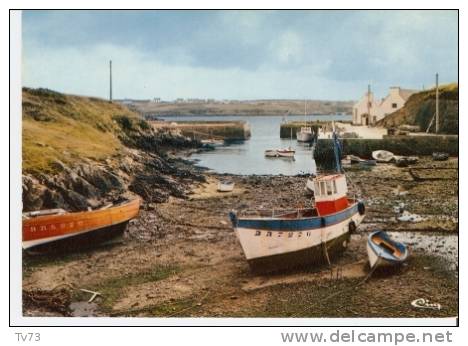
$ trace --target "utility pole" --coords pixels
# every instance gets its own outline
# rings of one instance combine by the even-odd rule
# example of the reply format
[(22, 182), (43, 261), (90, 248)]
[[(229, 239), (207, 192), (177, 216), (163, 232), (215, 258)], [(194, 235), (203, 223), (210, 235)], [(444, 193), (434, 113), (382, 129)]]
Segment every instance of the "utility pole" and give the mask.
[(370, 112), (371, 104), (370, 96), (371, 92), (371, 86), (369, 83), (368, 87), (367, 98), (367, 108), (368, 124), (365, 125), (371, 124), (371, 116)]
[(436, 114), (435, 112), (436, 123), (435, 132), (438, 133), (439, 131), (439, 94), (438, 77), (438, 73), (436, 73)]
[(109, 100), (112, 104), (112, 60), (110, 60), (109, 63), (110, 79), (110, 88), (109, 92), (110, 92)]

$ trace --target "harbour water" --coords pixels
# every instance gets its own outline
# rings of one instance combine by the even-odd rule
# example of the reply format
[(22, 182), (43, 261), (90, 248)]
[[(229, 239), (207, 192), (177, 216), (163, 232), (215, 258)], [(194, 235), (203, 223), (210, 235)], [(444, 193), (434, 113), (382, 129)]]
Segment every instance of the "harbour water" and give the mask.
[[(214, 150), (193, 154), (190, 159), (195, 160), (197, 165), (206, 167), (218, 173), (225, 173), (241, 175), (292, 175), (314, 173), (316, 169), (309, 144), (298, 143), (295, 139), (279, 139), (280, 125), (283, 121), (304, 121), (304, 115), (288, 116), (286, 120), (283, 116), (226, 116), (167, 116), (162, 118), (166, 120), (175, 121), (224, 121), (237, 120), (246, 121), (251, 129), (251, 139), (238, 143), (233, 143), (218, 147)], [(268, 158), (264, 157), (265, 150), (272, 149), (285, 148), (290, 146), (296, 150), (295, 160), (288, 158)], [(328, 121), (332, 120), (343, 121), (351, 121), (351, 115), (325, 115), (315, 116), (311, 115), (306, 117), (307, 121)]]

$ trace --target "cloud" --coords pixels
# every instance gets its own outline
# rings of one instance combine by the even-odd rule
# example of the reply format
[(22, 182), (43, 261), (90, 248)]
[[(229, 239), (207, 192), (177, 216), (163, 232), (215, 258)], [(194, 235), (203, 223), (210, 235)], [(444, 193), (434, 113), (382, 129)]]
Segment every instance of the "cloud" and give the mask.
[(288, 30), (280, 34), (277, 40), (271, 41), (270, 48), (275, 58), (282, 64), (294, 63), (298, 63), (302, 61), (303, 57), (303, 47), (304, 43), (302, 39), (299, 34), (293, 31)]
[(23, 20), (23, 73), (25, 85), (55, 88), (61, 91), (106, 97), (108, 85), (107, 66), (109, 58), (115, 62), (115, 96), (140, 98), (157, 96), (170, 99), (178, 97), (257, 98), (299, 98), (306, 97), (336, 99), (358, 98), (369, 82), (383, 94), (391, 84), (414, 88), (431, 84), (434, 73), (438, 71), (443, 82), (456, 81), (458, 73), (458, 19), (456, 11), (63, 11), (26, 11)]

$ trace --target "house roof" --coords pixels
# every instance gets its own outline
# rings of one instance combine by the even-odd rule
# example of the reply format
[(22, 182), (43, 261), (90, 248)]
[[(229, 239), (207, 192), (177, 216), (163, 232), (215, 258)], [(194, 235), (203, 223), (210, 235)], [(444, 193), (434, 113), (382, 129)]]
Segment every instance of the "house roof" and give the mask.
[(407, 89), (404, 89), (400, 88), (399, 91), (400, 96), (404, 99), (405, 103), (411, 95), (419, 91), (415, 90)]

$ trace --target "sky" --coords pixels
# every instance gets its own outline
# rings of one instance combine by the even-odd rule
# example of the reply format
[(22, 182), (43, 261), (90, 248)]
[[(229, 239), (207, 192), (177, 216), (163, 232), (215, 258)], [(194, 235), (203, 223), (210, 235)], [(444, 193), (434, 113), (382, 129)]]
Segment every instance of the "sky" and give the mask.
[(414, 89), (428, 88), (434, 85), (437, 71), (441, 83), (458, 82), (458, 12), (452, 10), (430, 11), (356, 11), (116, 11), (24, 11), (22, 18), (22, 78), (24, 86), (47, 88), (66, 93), (107, 98), (109, 94), (109, 59), (113, 65), (113, 98), (147, 99), (157, 97), (166, 100), (181, 98), (253, 99), (295, 99), (356, 100), (364, 94), (369, 83), (377, 95), (383, 98), (391, 85)]

